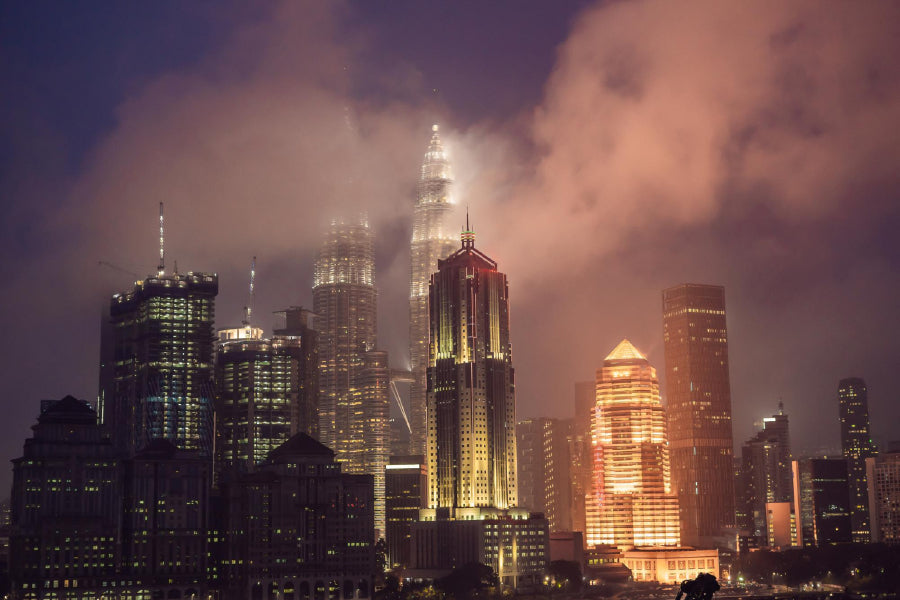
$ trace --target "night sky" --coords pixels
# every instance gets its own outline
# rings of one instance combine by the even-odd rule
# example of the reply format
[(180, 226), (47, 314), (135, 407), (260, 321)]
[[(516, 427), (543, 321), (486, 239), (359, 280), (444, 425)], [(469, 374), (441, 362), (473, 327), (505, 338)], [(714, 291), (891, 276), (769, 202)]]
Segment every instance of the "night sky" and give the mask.
[[(469, 209), (478, 244), (509, 276), (519, 416), (572, 416), (574, 381), (590, 380), (608, 352), (627, 336), (663, 374), (661, 289), (685, 281), (726, 286), (735, 440), (739, 446), (782, 399), (790, 417), (794, 454), (838, 448), (837, 380), (853, 375), (867, 379), (874, 436), (881, 443), (900, 438), (900, 277), (900, 4), (892, 2), (531, 2), (358, 2), (1, 2), (0, 10), (0, 196), (4, 330), (0, 456), (18, 457), (43, 398), (97, 396), (99, 325), (111, 294), (152, 273), (157, 262), (156, 223), (159, 200), (167, 206), (167, 258), (181, 269), (220, 273), (217, 326), (237, 325), (245, 302), (250, 258), (257, 255), (256, 323), (271, 332), (270, 311), (294, 304), (311, 305), (312, 266), (324, 223), (366, 209), (377, 236), (380, 343), (397, 367), (407, 365), (409, 240), (416, 179), (433, 123), (440, 123), (454, 167), (456, 203)], [(12, 480), (1, 471), (2, 490)]]

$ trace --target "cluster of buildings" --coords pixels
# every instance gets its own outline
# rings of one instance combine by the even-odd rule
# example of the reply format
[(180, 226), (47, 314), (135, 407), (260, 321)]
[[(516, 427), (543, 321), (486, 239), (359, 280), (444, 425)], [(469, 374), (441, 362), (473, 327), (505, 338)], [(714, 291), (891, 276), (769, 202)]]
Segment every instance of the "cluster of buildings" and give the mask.
[[(252, 289), (241, 326), (215, 330), (216, 274), (165, 270), (161, 211), (158, 272), (113, 297), (102, 330), (99, 395), (96, 404), (69, 397), (43, 404), (34, 431), (14, 465), (9, 551), (13, 598), (77, 599), (234, 598), (309, 600), (369, 598), (375, 592), (376, 546), (383, 537), (386, 565), (407, 579), (431, 580), (474, 560), (491, 566), (505, 585), (537, 584), (551, 559), (580, 561), (589, 579), (625, 578), (672, 583), (706, 572), (724, 574), (718, 550), (897, 538), (900, 521), (888, 500), (900, 480), (900, 455), (876, 455), (869, 437), (865, 387), (861, 380), (844, 380), (840, 391), (845, 457), (791, 460), (787, 416), (778, 411), (734, 460), (724, 290), (718, 286), (683, 284), (662, 292), (667, 404), (663, 406), (656, 369), (627, 339), (616, 346), (597, 369), (595, 381), (575, 384), (575, 419), (517, 419), (509, 317), (509, 285), (497, 262), (477, 249), (468, 221), (459, 241), (452, 234), (451, 167), (435, 125), (420, 173), (411, 244), (410, 303), (410, 370), (392, 369), (387, 352), (379, 348), (373, 235), (366, 219), (332, 222), (315, 262), (311, 310), (293, 306), (279, 312), (270, 338), (252, 322)], [(401, 401), (396, 384), (409, 384), (409, 405)]]

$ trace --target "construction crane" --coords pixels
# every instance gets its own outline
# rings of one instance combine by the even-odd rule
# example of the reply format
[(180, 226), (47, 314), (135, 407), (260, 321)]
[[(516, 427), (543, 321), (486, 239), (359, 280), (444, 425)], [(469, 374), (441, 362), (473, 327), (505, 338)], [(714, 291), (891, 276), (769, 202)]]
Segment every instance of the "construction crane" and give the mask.
[(251, 324), (252, 311), (255, 297), (255, 271), (256, 255), (252, 259), (250, 272), (249, 295), (249, 304), (244, 307), (244, 319), (242, 323), (243, 327), (249, 327)]
[(140, 278), (138, 274), (128, 270), (122, 267), (107, 261), (100, 260), (98, 262), (98, 266), (104, 266), (123, 273), (130, 275), (136, 279)]

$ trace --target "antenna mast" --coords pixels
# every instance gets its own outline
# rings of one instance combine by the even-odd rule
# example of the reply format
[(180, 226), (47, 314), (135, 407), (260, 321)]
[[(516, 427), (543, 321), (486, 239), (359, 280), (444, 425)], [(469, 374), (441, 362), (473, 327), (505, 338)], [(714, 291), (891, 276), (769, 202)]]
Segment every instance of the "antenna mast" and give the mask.
[(161, 277), (164, 275), (164, 221), (163, 202), (159, 202), (159, 255), (158, 276)]
[(245, 313), (245, 318), (242, 324), (246, 327), (249, 327), (251, 323), (252, 311), (255, 295), (255, 268), (256, 256), (254, 256), (251, 263), (249, 293), (249, 304), (244, 307)]

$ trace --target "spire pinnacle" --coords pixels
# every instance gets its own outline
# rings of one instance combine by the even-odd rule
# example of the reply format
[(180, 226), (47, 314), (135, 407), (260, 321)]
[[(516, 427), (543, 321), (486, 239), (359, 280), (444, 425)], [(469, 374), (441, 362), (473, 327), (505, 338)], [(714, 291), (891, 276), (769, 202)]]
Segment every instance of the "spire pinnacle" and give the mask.
[(159, 202), (159, 253), (158, 276), (160, 277), (164, 275), (164, 215), (163, 202)]
[(468, 204), (466, 210), (466, 225), (461, 235), (462, 247), (465, 248), (473, 248), (475, 239), (475, 232), (471, 229), (469, 221), (469, 215)]

